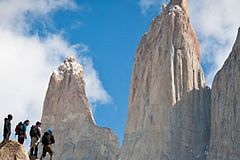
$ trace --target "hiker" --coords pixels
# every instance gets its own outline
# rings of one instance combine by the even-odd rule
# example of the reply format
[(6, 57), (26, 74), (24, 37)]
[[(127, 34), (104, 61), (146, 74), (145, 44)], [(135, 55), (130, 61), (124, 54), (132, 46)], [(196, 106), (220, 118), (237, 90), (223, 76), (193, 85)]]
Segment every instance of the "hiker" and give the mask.
[(54, 150), (53, 152), (52, 147), (51, 145), (55, 143), (54, 135), (53, 134), (52, 129), (48, 129), (48, 131), (44, 133), (43, 137), (42, 138), (43, 149), (41, 158), (39, 159), (42, 160), (44, 157), (45, 159), (46, 154), (49, 153), (51, 157), (50, 160), (53, 160), (54, 154)]
[(30, 155), (34, 155), (37, 159), (38, 151), (38, 145), (40, 141), (41, 133), (41, 122), (37, 121), (39, 122), (36, 122), (36, 125), (32, 125), (31, 129), (30, 130), (31, 144), (30, 148), (31, 146), (30, 151)]
[(4, 119), (4, 125), (3, 138), (3, 142), (8, 141), (10, 137), (11, 133), (11, 121), (13, 118), (13, 117), (10, 113), (7, 117), (7, 118)]
[(25, 120), (24, 123), (20, 122), (18, 124), (15, 129), (15, 131), (16, 133), (14, 134), (18, 135), (18, 142), (23, 145), (24, 144), (24, 140), (27, 139), (27, 133), (26, 135), (27, 126), (29, 125), (30, 121), (29, 120)]

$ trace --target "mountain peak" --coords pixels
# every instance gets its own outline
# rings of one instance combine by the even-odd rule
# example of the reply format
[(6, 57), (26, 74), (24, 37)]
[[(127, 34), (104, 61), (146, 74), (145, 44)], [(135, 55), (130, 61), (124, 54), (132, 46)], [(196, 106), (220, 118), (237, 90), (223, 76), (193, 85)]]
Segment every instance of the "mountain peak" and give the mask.
[(72, 75), (79, 78), (83, 78), (83, 69), (82, 65), (77, 62), (76, 58), (72, 56), (67, 56), (69, 57), (66, 57), (62, 64), (57, 68), (59, 69), (54, 71), (54, 75), (60, 79), (63, 79), (63, 77), (66, 73), (70, 75)]
[(186, 14), (188, 15), (188, 0), (170, 0), (170, 3), (168, 5), (169, 7), (173, 5), (179, 5)]
[(73, 56), (68, 56), (53, 74), (50, 79), (49, 86), (45, 98), (43, 110), (42, 115), (42, 130), (47, 130), (48, 127), (52, 128), (56, 134), (55, 137), (56, 142), (55, 145), (56, 154), (55, 155), (56, 159), (62, 160), (69, 159), (84, 159), (91, 160), (96, 159), (100, 160), (111, 159), (111, 160), (115, 158), (118, 151), (118, 140), (117, 138), (110, 129), (103, 128), (96, 126), (94, 119), (87, 97), (85, 89), (85, 82), (83, 78), (83, 68)]
[(134, 61), (129, 100), (129, 107), (125, 135), (122, 150), (120, 157), (123, 160), (136, 159), (142, 160), (149, 159), (162, 159), (193, 160), (197, 159), (202, 160), (207, 159), (206, 150), (209, 143), (210, 99), (210, 90), (206, 87), (203, 73), (199, 59), (200, 52), (199, 47), (199, 43), (196, 34), (191, 25), (188, 15), (188, 0), (171, 0), (167, 6), (163, 4), (162, 9), (162, 14), (153, 20), (147, 33), (143, 37), (137, 49)]
[(71, 63), (72, 62), (76, 62), (76, 58), (72, 56), (67, 56), (64, 61), (64, 63), (67, 62)]

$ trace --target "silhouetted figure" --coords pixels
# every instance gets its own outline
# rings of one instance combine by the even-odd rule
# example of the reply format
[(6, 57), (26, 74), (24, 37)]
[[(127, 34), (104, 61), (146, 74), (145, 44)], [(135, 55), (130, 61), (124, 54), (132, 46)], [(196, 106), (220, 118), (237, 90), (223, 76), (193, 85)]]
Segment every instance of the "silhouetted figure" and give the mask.
[(7, 117), (7, 118), (4, 119), (4, 123), (3, 138), (3, 142), (8, 141), (10, 137), (11, 133), (11, 121), (13, 118), (13, 117), (10, 113)]
[(15, 129), (16, 135), (18, 135), (18, 141), (20, 144), (24, 144), (24, 140), (27, 139), (27, 133), (26, 135), (27, 126), (29, 125), (30, 121), (29, 120), (25, 120), (24, 123), (20, 122), (18, 124)]
[(51, 129), (48, 129), (48, 131), (44, 133), (43, 137), (42, 138), (43, 150), (42, 155), (40, 159), (41, 160), (45, 157), (47, 153), (49, 153), (51, 157), (50, 160), (53, 160), (54, 154), (54, 152), (51, 145), (55, 143), (54, 135), (53, 134)]
[(33, 125), (30, 130), (31, 144), (30, 155), (34, 155), (37, 159), (38, 151), (38, 145), (40, 141), (41, 135), (41, 122), (36, 122), (36, 125)]

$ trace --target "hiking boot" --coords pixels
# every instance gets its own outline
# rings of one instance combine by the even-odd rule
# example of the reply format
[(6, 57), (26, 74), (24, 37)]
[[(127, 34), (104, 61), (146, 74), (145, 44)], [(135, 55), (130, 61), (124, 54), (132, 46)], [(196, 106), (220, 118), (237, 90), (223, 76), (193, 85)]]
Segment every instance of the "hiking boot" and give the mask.
[(38, 156), (36, 154), (32, 155), (37, 159), (38, 159)]
[(50, 158), (50, 160), (55, 160), (54, 156), (53, 154)]

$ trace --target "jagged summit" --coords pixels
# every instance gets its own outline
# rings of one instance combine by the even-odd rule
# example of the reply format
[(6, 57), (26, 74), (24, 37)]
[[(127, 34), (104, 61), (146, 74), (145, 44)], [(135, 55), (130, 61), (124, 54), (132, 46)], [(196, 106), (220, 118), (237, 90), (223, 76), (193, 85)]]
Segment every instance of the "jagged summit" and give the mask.
[[(171, 0), (168, 5), (164, 4), (162, 6), (162, 12), (158, 17), (154, 18), (149, 28), (148, 32), (145, 33), (141, 41), (141, 43), (147, 43), (147, 46), (152, 45), (150, 44), (157, 43), (160, 39), (167, 39), (162, 42), (164, 43), (171, 38), (174, 39), (168, 44), (167, 44), (169, 47), (170, 43), (175, 47), (175, 49), (180, 49), (188, 47), (192, 47), (190, 46), (186, 46), (181, 39), (186, 40), (184, 39), (191, 41), (193, 48), (194, 52), (193, 50), (194, 55), (200, 63), (200, 48), (199, 43), (196, 32), (194, 30), (191, 25), (189, 16), (188, 15), (188, 1), (186, 0)], [(171, 36), (167, 37), (163, 37), (166, 36), (163, 34), (168, 34)], [(140, 47), (137, 49), (141, 49)]]
[[(62, 64), (58, 67), (58, 70), (55, 70), (52, 75), (50, 79), (49, 87), (45, 99), (44, 106), (48, 106), (49, 107), (44, 107), (43, 111), (43, 115), (46, 117), (48, 114), (55, 113), (59, 113), (59, 118), (63, 118), (65, 119), (67, 118), (62, 116), (67, 116), (63, 113), (71, 113), (80, 114), (88, 119), (88, 121), (94, 124), (95, 124), (95, 121), (92, 114), (91, 109), (88, 103), (88, 100), (86, 95), (85, 86), (85, 82), (83, 78), (84, 73), (82, 65), (78, 63), (74, 57), (73, 56), (69, 56), (64, 59), (64, 60)], [(52, 98), (53, 96), (57, 98), (61, 99), (61, 102), (60, 100), (58, 101), (59, 105), (55, 107), (51, 105), (53, 99)], [(66, 103), (71, 100), (72, 102), (72, 98), (74, 100), (69, 107), (63, 106), (68, 104)], [(65, 104), (62, 103), (65, 102)]]
[(69, 63), (73, 62), (76, 62), (76, 58), (73, 56), (67, 56), (64, 61), (64, 63), (67, 62), (71, 62)]
[(170, 0), (169, 5), (168, 3), (168, 7), (170, 7), (176, 5), (180, 6), (184, 12), (188, 15), (188, 0)]
[(67, 74), (71, 74), (78, 78), (83, 78), (83, 68), (81, 64), (77, 63), (76, 58), (72, 56), (67, 56), (69, 57), (66, 57), (62, 64), (58, 67), (58, 70), (55, 70), (53, 76), (55, 76), (58, 80), (62, 80), (64, 75), (64, 74), (69, 73)]

